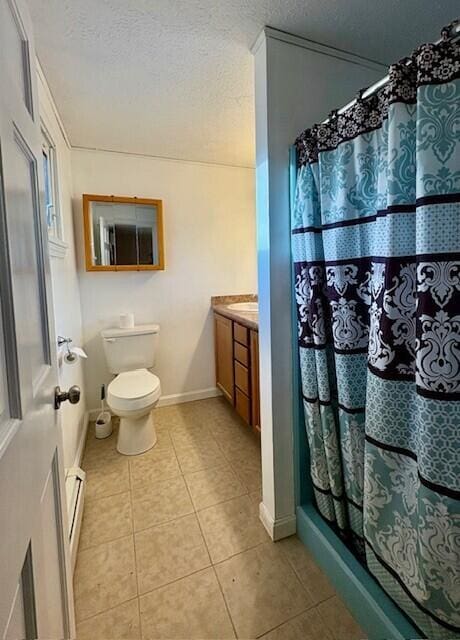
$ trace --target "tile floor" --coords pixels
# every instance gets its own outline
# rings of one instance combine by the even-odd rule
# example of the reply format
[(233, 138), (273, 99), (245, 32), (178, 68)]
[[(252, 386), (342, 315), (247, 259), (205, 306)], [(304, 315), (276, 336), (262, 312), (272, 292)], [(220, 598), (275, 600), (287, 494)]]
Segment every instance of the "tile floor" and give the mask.
[(225, 400), (218, 398), (154, 410), (159, 443), (150, 451), (137, 457), (122, 457), (116, 450), (116, 432), (108, 439), (96, 441), (90, 424), (83, 462), (88, 481), (84, 515), (74, 582), (78, 640), (126, 640), (260, 638), (271, 640), (357, 640), (365, 636), (334, 591), (327, 579), (295, 536), (274, 544), (270, 540), (258, 518), (261, 489), (260, 445), (258, 439), (240, 420)]

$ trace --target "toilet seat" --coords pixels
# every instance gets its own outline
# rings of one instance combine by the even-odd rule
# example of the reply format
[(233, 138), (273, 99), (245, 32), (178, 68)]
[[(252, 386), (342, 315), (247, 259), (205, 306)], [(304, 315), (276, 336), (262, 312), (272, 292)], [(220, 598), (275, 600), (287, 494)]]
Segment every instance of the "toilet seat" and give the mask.
[(160, 381), (158, 377), (146, 369), (139, 369), (137, 370), (124, 372), (119, 374), (108, 386), (107, 400), (109, 407), (115, 411), (134, 411), (142, 409), (154, 404), (159, 399), (161, 392)]

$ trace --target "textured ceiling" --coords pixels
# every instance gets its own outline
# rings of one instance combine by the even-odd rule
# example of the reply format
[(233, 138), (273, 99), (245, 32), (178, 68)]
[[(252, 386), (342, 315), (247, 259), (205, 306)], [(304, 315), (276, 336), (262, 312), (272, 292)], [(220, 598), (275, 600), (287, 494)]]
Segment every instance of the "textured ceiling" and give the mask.
[(456, 16), (459, 0), (266, 0), (29, 0), (35, 31), (37, 53), (71, 141), (73, 145), (117, 150), (184, 159), (249, 166), (254, 164), (253, 66), (250, 48), (263, 27), (268, 25), (386, 63), (399, 59), (422, 41), (436, 39), (442, 26)]

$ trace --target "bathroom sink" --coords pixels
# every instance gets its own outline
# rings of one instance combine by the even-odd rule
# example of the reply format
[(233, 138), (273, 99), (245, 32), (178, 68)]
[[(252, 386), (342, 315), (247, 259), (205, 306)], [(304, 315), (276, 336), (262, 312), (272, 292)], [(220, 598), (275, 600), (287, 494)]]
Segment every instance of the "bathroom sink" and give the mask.
[(235, 311), (248, 312), (253, 312), (257, 313), (258, 311), (258, 302), (238, 302), (240, 303), (235, 303), (228, 305), (228, 309)]

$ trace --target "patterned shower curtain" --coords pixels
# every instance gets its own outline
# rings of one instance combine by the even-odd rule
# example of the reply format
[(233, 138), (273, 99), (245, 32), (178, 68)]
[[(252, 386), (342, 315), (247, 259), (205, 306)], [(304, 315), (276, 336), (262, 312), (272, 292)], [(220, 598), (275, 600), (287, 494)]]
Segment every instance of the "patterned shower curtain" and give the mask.
[(423, 45), (408, 59), (390, 67), (390, 83), (366, 100), (359, 96), (356, 104), (342, 115), (332, 112), (329, 122), (306, 130), (297, 141), (298, 170), (292, 222), (292, 241), (298, 321), (298, 338), (306, 430), (310, 452), (310, 470), (318, 511), (350, 542), (380, 584), (429, 639), (452, 639), (460, 632), (460, 236), (460, 137), (459, 45), (446, 39), (438, 45)]

